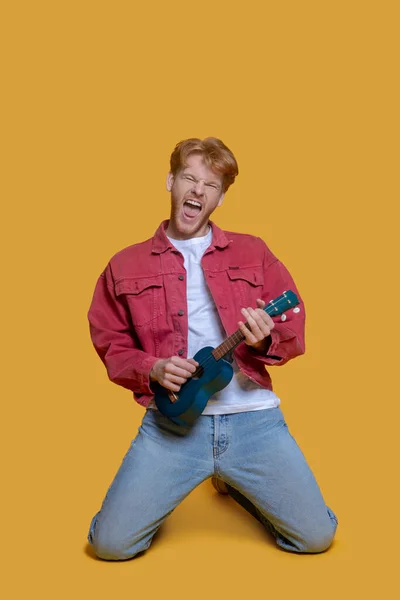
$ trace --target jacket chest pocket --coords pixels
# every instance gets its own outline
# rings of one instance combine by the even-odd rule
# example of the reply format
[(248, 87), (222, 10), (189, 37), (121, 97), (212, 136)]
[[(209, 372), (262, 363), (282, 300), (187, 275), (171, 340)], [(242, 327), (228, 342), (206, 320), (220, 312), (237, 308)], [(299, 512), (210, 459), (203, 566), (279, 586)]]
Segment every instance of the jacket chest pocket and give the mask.
[(264, 274), (261, 266), (255, 266), (253, 267), (241, 267), (237, 269), (228, 269), (228, 277), (231, 284), (232, 292), (236, 299), (240, 301), (241, 306), (246, 308), (249, 306), (256, 308), (256, 299), (262, 297), (262, 294), (264, 282)]
[(157, 318), (162, 315), (163, 284), (162, 279), (162, 275), (157, 276), (132, 278), (125, 278), (121, 279), (115, 283), (115, 292), (118, 297), (124, 299), (130, 312), (132, 322), (135, 327), (141, 327), (148, 324)]

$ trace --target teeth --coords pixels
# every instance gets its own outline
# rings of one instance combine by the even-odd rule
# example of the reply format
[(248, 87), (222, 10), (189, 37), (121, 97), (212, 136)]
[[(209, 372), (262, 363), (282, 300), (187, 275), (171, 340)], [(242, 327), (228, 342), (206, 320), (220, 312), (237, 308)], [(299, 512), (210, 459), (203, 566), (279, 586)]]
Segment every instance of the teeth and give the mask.
[(187, 200), (186, 203), (192, 204), (193, 206), (200, 207), (201, 209), (201, 205), (200, 203), (193, 200)]

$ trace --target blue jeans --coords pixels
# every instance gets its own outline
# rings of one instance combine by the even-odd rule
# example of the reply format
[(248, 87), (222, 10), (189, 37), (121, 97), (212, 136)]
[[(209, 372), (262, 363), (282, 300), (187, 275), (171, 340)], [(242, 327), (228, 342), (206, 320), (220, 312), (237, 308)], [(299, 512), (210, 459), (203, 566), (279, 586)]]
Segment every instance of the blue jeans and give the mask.
[(105, 498), (101, 509), (92, 520), (88, 538), (97, 556), (109, 560), (122, 560), (130, 558), (149, 547), (155, 533), (165, 519), (194, 488), (211, 476), (216, 476), (227, 483), (230, 495), (260, 521), (273, 535), (279, 547), (289, 551), (301, 553), (317, 553), (326, 550), (332, 542), (338, 522), (334, 514), (326, 505), (313, 475), (303, 455), (289, 431), (280, 408), (259, 411), (213, 416), (200, 416), (191, 430), (177, 426), (157, 411), (147, 410), (140, 427)]

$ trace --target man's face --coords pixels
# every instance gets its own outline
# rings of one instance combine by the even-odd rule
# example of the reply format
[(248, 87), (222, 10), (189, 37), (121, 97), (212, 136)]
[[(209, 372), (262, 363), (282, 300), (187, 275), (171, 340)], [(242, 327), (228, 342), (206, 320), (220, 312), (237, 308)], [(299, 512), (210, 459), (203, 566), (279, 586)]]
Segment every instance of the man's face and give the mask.
[(167, 234), (174, 239), (188, 239), (206, 235), (208, 230), (208, 221), (211, 214), (222, 202), (224, 195), (222, 189), (223, 177), (211, 170), (203, 161), (203, 157), (198, 154), (193, 154), (188, 157), (187, 166), (180, 170), (175, 177), (169, 172), (167, 179), (167, 189), (171, 194), (171, 213), (170, 220), (167, 230)]

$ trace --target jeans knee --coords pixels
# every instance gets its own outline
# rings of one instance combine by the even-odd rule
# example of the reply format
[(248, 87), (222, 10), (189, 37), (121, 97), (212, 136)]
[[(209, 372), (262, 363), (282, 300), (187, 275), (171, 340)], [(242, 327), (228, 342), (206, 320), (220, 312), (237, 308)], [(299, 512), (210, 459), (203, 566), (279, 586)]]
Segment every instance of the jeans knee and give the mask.
[(316, 553), (321, 553), (325, 551), (329, 548), (333, 541), (334, 533), (320, 534), (316, 533), (308, 536), (303, 535), (301, 538), (293, 538), (285, 537), (280, 534), (275, 534), (277, 545), (287, 551), (301, 554)]
[(128, 540), (122, 536), (120, 537), (117, 536), (114, 528), (107, 530), (108, 528), (101, 527), (97, 522), (90, 528), (88, 539), (97, 557), (104, 560), (115, 561), (127, 560), (133, 558), (137, 554), (148, 547), (148, 543), (146, 547), (141, 547), (140, 542), (136, 543), (132, 542), (132, 540)]
[(310, 553), (320, 553), (326, 551), (332, 544), (335, 534), (338, 522), (334, 513), (328, 508), (328, 518), (317, 528), (309, 535), (304, 535), (303, 539), (300, 545), (302, 546), (299, 552)]
[(299, 545), (299, 551), (305, 553), (321, 553), (327, 550), (331, 545), (333, 541), (338, 523), (337, 517), (329, 507), (327, 507), (327, 514), (323, 521), (320, 521), (318, 526), (310, 533), (304, 535)]
[(284, 549), (292, 552), (301, 553), (321, 553), (327, 550), (332, 544), (335, 534), (337, 526), (337, 520), (332, 512), (332, 516), (318, 527), (314, 527), (307, 531), (303, 530), (297, 531), (296, 535), (284, 537), (281, 533), (276, 532), (276, 539), (279, 546)]
[(92, 547), (97, 557), (104, 560), (113, 561), (120, 561), (127, 560), (133, 558), (137, 554), (130, 552), (128, 553), (125, 548), (114, 545), (108, 544), (110, 545), (103, 544), (93, 543)]
[(97, 557), (104, 560), (115, 561), (121, 561), (131, 559), (141, 552), (149, 548), (150, 542), (146, 544), (140, 543), (131, 543), (123, 540), (119, 540), (105, 537), (100, 535), (96, 535), (91, 543), (93, 549)]
[(300, 552), (305, 553), (321, 553), (327, 550), (331, 545), (333, 541), (334, 536), (334, 532), (316, 534), (307, 538), (302, 541), (299, 545)]

